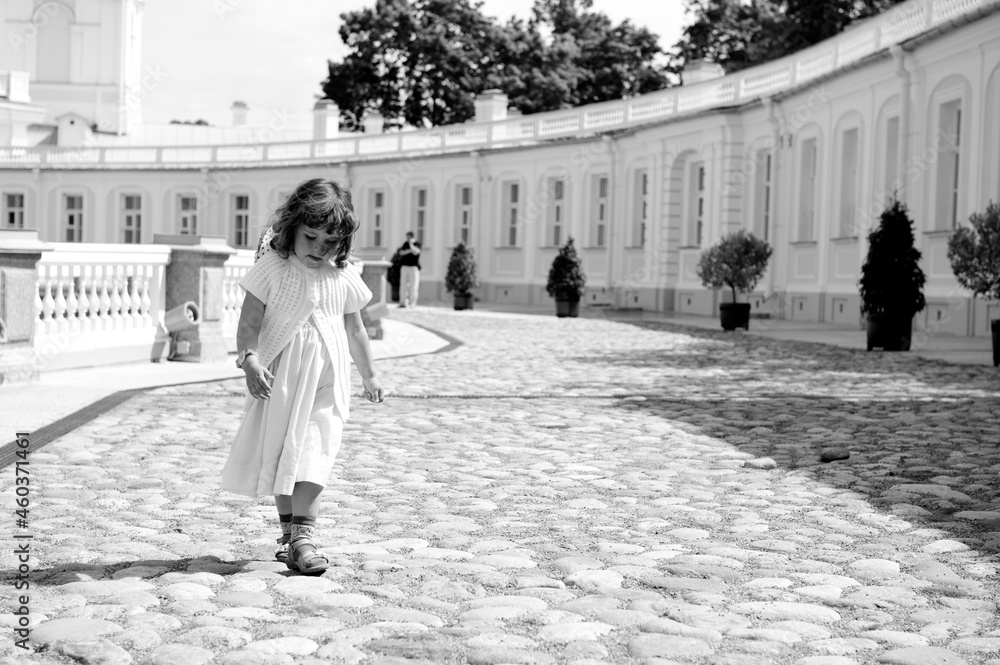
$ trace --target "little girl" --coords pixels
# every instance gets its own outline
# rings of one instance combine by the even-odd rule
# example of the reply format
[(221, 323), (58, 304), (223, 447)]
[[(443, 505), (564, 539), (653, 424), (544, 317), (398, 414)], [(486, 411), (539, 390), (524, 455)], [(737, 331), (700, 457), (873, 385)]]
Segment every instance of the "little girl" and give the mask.
[(382, 403), (384, 392), (377, 376), (360, 310), (373, 297), (356, 268), (347, 262), (359, 224), (353, 210), (350, 192), (339, 184), (322, 178), (302, 182), (275, 214), (275, 220), (262, 236), (255, 263), (239, 283), (246, 292), (237, 333), (239, 353), (236, 365), (245, 371), (248, 392), (243, 419), (222, 472), (222, 489), (245, 495), (274, 494), (282, 532), (276, 557), (291, 569), (306, 573), (322, 573), (331, 562), (318, 551), (313, 539), (321, 496), (340, 446), (343, 426), (348, 417), (350, 356), (361, 374), (367, 400)]

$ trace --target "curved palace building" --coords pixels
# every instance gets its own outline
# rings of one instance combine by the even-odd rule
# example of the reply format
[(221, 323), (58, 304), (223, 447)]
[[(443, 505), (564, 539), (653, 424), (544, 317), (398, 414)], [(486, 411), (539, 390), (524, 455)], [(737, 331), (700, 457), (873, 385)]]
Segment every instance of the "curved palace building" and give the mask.
[[(155, 235), (221, 236), (232, 249), (252, 248), (277, 201), (304, 178), (324, 175), (349, 183), (362, 224), (357, 253), (364, 259), (388, 258), (411, 229), (423, 244), (422, 299), (444, 298), (443, 279), (451, 248), (462, 239), (475, 248), (480, 265), (483, 301), (530, 304), (549, 301), (543, 286), (557, 247), (575, 237), (588, 279), (587, 303), (711, 315), (722, 295), (703, 288), (694, 273), (699, 253), (727, 232), (747, 228), (775, 247), (770, 270), (751, 300), (758, 312), (788, 319), (859, 323), (858, 282), (867, 234), (893, 192), (909, 206), (927, 274), (928, 307), (916, 323), (934, 332), (987, 335), (989, 318), (1000, 318), (1000, 305), (974, 301), (956, 285), (946, 254), (948, 233), (1000, 195), (1000, 0), (910, 0), (827, 41), (777, 61), (727, 76), (711, 62), (692, 63), (681, 86), (635, 98), (528, 116), (508, 112), (506, 96), (491, 90), (476, 98), (476, 121), (454, 126), (383, 133), (378, 118), (371, 118), (364, 133), (338, 134), (338, 109), (327, 99), (316, 104), (313, 134), (301, 137), (285, 130), (280, 117), (257, 129), (245, 125), (246, 105), (234, 104), (235, 127), (149, 126), (141, 122), (141, 98), (158, 83), (158, 71), (140, 62), (142, 0), (8, 0), (0, 5), (0, 23), (8, 37), (0, 61), (0, 229), (37, 228), (37, 238), (65, 258), (77, 242), (103, 252), (155, 252)], [(43, 257), (39, 316), (59, 311), (62, 288), (48, 293)], [(143, 298), (129, 281), (119, 295)]]

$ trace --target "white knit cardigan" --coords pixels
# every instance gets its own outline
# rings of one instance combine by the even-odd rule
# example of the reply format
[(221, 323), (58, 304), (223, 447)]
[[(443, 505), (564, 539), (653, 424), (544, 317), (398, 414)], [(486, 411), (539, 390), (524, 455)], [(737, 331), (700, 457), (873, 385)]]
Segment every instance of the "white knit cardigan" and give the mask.
[(328, 261), (314, 269), (307, 268), (293, 253), (286, 259), (274, 250), (263, 254), (240, 281), (239, 285), (264, 303), (265, 308), (256, 350), (261, 364), (266, 368), (288, 344), (311, 315), (320, 332), (331, 358), (337, 359), (345, 353), (346, 341), (343, 314), (359, 311), (372, 299), (372, 293), (364, 283), (359, 270), (350, 263), (342, 271)]

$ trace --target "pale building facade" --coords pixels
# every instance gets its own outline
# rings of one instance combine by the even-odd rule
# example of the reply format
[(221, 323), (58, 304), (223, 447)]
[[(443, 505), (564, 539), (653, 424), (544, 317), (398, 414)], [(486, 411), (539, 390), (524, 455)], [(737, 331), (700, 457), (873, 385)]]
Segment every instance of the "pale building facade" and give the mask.
[[(452, 246), (463, 240), (475, 249), (483, 284), (478, 294), (483, 300), (527, 304), (549, 302), (544, 282), (559, 245), (574, 237), (589, 281), (586, 302), (712, 315), (722, 295), (703, 288), (694, 272), (700, 252), (729, 232), (744, 228), (771, 242), (775, 250), (767, 277), (750, 298), (756, 308), (777, 317), (855, 324), (860, 321), (857, 285), (869, 230), (894, 191), (909, 207), (927, 275), (928, 310), (918, 316), (928, 330), (963, 335), (987, 335), (989, 318), (1000, 318), (1000, 305), (972, 301), (955, 283), (946, 254), (948, 232), (1000, 196), (1000, 1), (911, 0), (828, 41), (777, 62), (721, 78), (708, 67), (691, 73), (684, 86), (631, 100), (531, 116), (507, 116), (504, 96), (488, 93), (478, 98), (476, 123), (411, 132), (338, 135), (335, 105), (317, 103), (314, 139), (296, 142), (245, 141), (245, 136), (209, 145), (137, 145), (129, 140), (72, 136), (76, 126), (100, 123), (100, 95), (132, 86), (141, 67), (126, 44), (116, 56), (130, 74), (105, 80), (105, 60), (68, 75), (89, 77), (96, 98), (81, 106), (54, 100), (56, 82), (43, 83), (36, 55), (5, 66), (31, 71), (30, 98), (0, 99), (22, 115), (40, 107), (58, 115), (56, 146), (0, 148), (0, 226), (36, 226), (45, 241), (151, 243), (155, 233), (223, 236), (236, 248), (252, 247), (278, 201), (303, 179), (322, 175), (349, 183), (362, 224), (356, 248), (360, 257), (389, 257), (411, 229), (423, 244), (422, 299), (445, 298), (443, 279)], [(108, 31), (141, 15), (141, 1), (65, 2), (79, 18), (106, 11)], [(4, 20), (9, 27), (30, 14), (33, 2), (7, 2)], [(71, 43), (87, 43), (87, 31), (70, 24)]]

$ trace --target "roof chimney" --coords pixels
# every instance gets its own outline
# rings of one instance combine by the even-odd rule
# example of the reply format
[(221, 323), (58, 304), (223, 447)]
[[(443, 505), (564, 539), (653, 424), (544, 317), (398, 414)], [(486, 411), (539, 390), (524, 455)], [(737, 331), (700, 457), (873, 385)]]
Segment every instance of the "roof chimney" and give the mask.
[(722, 66), (708, 59), (699, 59), (690, 61), (686, 63), (681, 73), (682, 81), (682, 85), (691, 85), (714, 79), (723, 77), (725, 72)]
[(321, 99), (316, 102), (313, 109), (314, 119), (314, 127), (313, 136), (314, 140), (322, 140), (336, 138), (339, 131), (339, 117), (340, 111), (338, 106), (332, 99)]
[(384, 118), (380, 112), (373, 110), (367, 113), (363, 121), (364, 131), (365, 134), (379, 134), (383, 133), (384, 122)]
[(247, 121), (248, 105), (242, 101), (235, 101), (232, 105), (231, 110), (233, 114), (233, 126), (241, 126), (246, 125)]
[(506, 119), (508, 112), (508, 96), (499, 89), (489, 89), (476, 96), (474, 102), (475, 111), (474, 122), (489, 122)]

